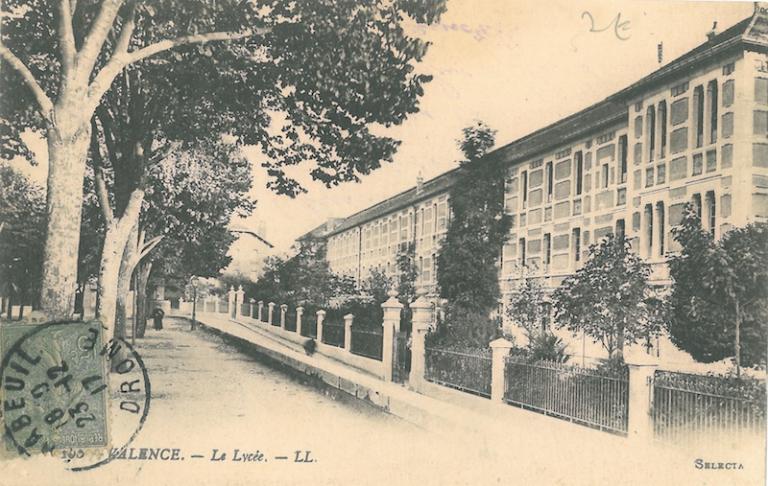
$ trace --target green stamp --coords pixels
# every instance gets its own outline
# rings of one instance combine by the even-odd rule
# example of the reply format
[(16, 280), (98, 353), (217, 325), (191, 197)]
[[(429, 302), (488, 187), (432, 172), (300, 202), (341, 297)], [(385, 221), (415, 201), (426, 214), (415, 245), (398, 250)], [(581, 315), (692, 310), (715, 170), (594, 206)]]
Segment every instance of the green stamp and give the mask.
[(52, 453), (57, 449), (106, 447), (108, 443), (108, 397), (107, 362), (103, 356), (102, 329), (99, 322), (56, 322), (40, 325), (3, 325), (0, 329), (0, 350), (2, 357), (0, 367), (2, 418), (7, 443), (21, 455), (30, 455), (34, 453)]

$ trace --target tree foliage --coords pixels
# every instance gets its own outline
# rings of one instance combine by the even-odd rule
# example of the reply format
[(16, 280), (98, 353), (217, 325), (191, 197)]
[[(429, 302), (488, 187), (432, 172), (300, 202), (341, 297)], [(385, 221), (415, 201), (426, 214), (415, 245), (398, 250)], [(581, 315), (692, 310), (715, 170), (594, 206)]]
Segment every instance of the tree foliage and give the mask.
[(717, 243), (702, 227), (697, 213), (689, 206), (680, 225), (673, 229), (673, 235), (683, 249), (670, 260), (670, 273), (674, 283), (669, 300), (669, 317), (668, 330), (672, 341), (699, 362), (712, 362), (734, 356), (737, 318), (740, 322), (740, 338), (741, 366), (748, 366), (766, 363), (766, 341), (768, 321), (768, 227), (762, 223), (755, 223), (729, 231)]
[[(133, 79), (153, 79), (151, 89), (143, 90), (141, 104), (151, 108), (132, 112), (175, 121), (171, 136), (204, 129), (219, 133), (228, 132), (244, 144), (262, 148), (271, 189), (291, 195), (304, 189), (283, 168), (305, 162), (312, 162), (311, 177), (328, 185), (354, 180), (391, 160), (399, 142), (391, 138), (372, 134), (371, 125), (398, 125), (418, 109), (418, 100), (431, 76), (416, 72), (415, 67), (425, 56), (429, 44), (405, 31), (407, 22), (434, 24), (445, 10), (445, 0), (379, 0), (361, 3), (354, 0), (294, 2), (282, 0), (258, 0), (251, 2), (194, 0), (182, 2), (163, 0), (116, 2), (114, 11), (105, 1), (79, 1), (65, 18), (58, 4), (47, 0), (15, 0), (3, 3), (2, 40), (5, 49), (28, 67), (44, 94), (54, 98), (65, 76), (77, 67), (71, 60), (85, 59), (88, 46), (98, 48), (90, 81), (95, 99), (84, 102), (95, 106), (103, 93), (121, 89), (121, 73), (128, 71)], [(26, 129), (44, 131), (46, 114), (42, 113), (30, 88), (15, 69), (1, 69), (6, 95), (0, 103), (0, 145), (3, 157), (32, 156), (20, 135)], [(85, 37), (98, 21), (100, 11), (109, 12), (101, 21), (108, 32), (102, 46), (89, 46)], [(71, 24), (71, 43), (60, 25), (68, 20)], [(120, 33), (131, 34), (124, 42)]]
[(658, 300), (648, 283), (650, 268), (631, 248), (625, 237), (610, 234), (600, 242), (590, 246), (588, 260), (575, 274), (567, 277), (553, 295), (557, 325), (566, 328), (575, 334), (583, 332), (602, 344), (612, 358), (623, 359), (624, 346), (656, 334), (660, 327), (655, 306)]
[(504, 167), (501, 161), (485, 154), (493, 147), (495, 132), (483, 123), (479, 122), (463, 130), (463, 138), (457, 142), (464, 152), (465, 160), (461, 161), (461, 176), (449, 192), (452, 214), (438, 259), (437, 278), (442, 297), (447, 298), (452, 306), (458, 306), (471, 312), (487, 314), (498, 305), (499, 294), (498, 275), (496, 266), (500, 250), (509, 231), (510, 219), (503, 211), (504, 193)]
[(218, 142), (176, 151), (150, 170), (149, 179), (141, 222), (141, 226), (148, 236), (163, 236), (163, 240), (150, 255), (148, 261), (155, 262), (156, 276), (173, 280), (182, 288), (190, 276), (216, 277), (232, 260), (227, 254), (235, 238), (228, 230), (232, 217), (249, 215), (255, 206), (249, 194), (252, 182), (251, 164), (240, 153), (236, 146)]
[(494, 146), (495, 132), (481, 121), (463, 130), (463, 138), (457, 141), (466, 158), (460, 162), (460, 176), (449, 192), (452, 215), (438, 258), (437, 279), (442, 297), (448, 300), (444, 327), (446, 338), (484, 347), (498, 332), (499, 320), (489, 316), (498, 306), (500, 296), (497, 263), (500, 251), (508, 234), (510, 223), (509, 215), (504, 214), (504, 166), (501, 161), (485, 154)]
[(507, 306), (507, 317), (524, 330), (526, 335), (531, 342), (537, 334), (542, 334), (544, 330), (542, 325), (545, 318), (545, 312), (549, 312), (549, 308), (545, 306), (545, 297), (543, 288), (539, 279), (530, 277), (525, 279), (521, 286), (512, 294)]
[(314, 308), (327, 307), (333, 298), (342, 295), (351, 295), (355, 293), (355, 282), (350, 278), (336, 275), (331, 271), (325, 256), (326, 248), (324, 244), (315, 244), (311, 242), (301, 242), (297, 253), (290, 258), (270, 257), (266, 260), (263, 274), (252, 287), (246, 289), (246, 295), (265, 302), (286, 303), (292, 305), (300, 305)]
[(0, 234), (0, 294), (13, 299), (17, 303), (32, 304), (36, 305), (39, 297), (39, 286), (42, 269), (42, 257), (45, 222), (45, 194), (42, 188), (32, 182), (8, 165), (0, 164), (0, 224), (2, 228)]

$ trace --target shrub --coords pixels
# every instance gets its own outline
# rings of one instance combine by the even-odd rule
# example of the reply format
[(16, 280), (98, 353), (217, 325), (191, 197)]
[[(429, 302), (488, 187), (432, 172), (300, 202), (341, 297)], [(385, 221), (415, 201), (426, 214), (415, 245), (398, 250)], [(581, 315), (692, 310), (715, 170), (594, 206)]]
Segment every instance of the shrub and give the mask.
[(533, 334), (529, 342), (527, 350), (527, 357), (529, 362), (546, 361), (560, 363), (565, 363), (570, 359), (570, 355), (566, 352), (566, 344), (558, 337), (551, 333), (540, 333), (538, 334)]

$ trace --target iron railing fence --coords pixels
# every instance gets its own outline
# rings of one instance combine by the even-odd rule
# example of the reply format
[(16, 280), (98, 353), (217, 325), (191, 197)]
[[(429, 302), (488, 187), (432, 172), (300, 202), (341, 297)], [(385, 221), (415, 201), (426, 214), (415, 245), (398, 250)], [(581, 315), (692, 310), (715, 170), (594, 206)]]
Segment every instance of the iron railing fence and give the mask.
[(509, 404), (614, 433), (626, 434), (628, 423), (628, 395), (629, 391), (628, 374), (626, 367), (620, 370), (591, 369), (551, 362), (526, 363), (518, 357), (507, 357), (505, 367), (505, 388), (504, 399)]
[(362, 356), (381, 361), (383, 353), (383, 329), (357, 327), (354, 323), (351, 328), (351, 335), (350, 352)]
[(485, 397), (490, 397), (491, 391), (491, 354), (474, 354), (433, 347), (425, 347), (425, 377), (428, 381)]
[(219, 313), (228, 313), (229, 311), (229, 304), (228, 300), (224, 299), (220, 299), (219, 303), (218, 308)]
[(690, 440), (700, 440), (704, 437), (723, 436), (730, 438), (763, 432), (765, 428), (766, 412), (766, 388), (764, 380), (727, 378), (659, 370), (654, 374), (652, 408), (654, 432), (658, 439), (678, 442)]
[[(281, 311), (279, 305), (275, 305), (273, 308), (272, 315), (271, 325), (276, 327), (280, 327), (281, 325)], [(267, 316), (267, 320), (269, 323), (268, 312), (268, 307), (266, 311)]]
[(300, 333), (303, 336), (312, 338), (317, 339), (317, 318), (315, 314), (311, 313), (305, 313), (302, 318)]
[(323, 322), (322, 342), (326, 344), (338, 347), (343, 348), (345, 343), (345, 325), (332, 322)]
[(244, 316), (249, 316), (251, 311), (250, 304), (246, 303), (242, 303), (240, 306), (240, 314)]
[(206, 312), (215, 313), (216, 311), (216, 302), (210, 301), (204, 303), (204, 311)]
[(296, 320), (296, 312), (295, 307), (289, 306), (286, 311), (285, 320), (285, 329), (288, 331), (295, 332), (297, 323)]

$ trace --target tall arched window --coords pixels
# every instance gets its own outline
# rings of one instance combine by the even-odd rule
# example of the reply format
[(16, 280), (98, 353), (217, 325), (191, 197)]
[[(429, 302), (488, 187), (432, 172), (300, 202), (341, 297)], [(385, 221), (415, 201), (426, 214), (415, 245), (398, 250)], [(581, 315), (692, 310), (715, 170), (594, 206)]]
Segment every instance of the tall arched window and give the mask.
[(646, 133), (649, 161), (649, 162), (654, 160), (654, 158), (656, 147), (656, 115), (654, 106), (649, 106), (647, 110), (646, 121), (647, 135)]
[(662, 101), (659, 103), (658, 112), (659, 142), (659, 154), (660, 158), (664, 158), (665, 156), (667, 141), (667, 106), (665, 101)]
[(713, 80), (708, 83), (707, 91), (709, 107), (709, 117), (710, 131), (709, 142), (714, 144), (717, 140), (718, 118), (718, 87), (717, 80)]

